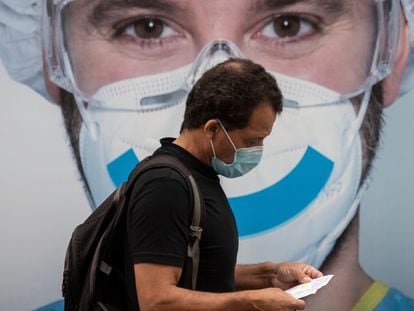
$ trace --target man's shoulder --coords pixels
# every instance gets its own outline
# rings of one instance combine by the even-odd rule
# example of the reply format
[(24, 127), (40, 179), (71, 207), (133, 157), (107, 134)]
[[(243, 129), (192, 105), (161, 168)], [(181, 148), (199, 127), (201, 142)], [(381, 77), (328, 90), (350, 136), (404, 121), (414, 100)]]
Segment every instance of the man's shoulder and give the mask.
[(162, 166), (160, 167), (153, 167), (141, 173), (139, 177), (135, 181), (129, 196), (129, 205), (135, 206), (139, 203), (141, 207), (142, 204), (150, 206), (153, 211), (157, 211), (160, 207), (161, 211), (166, 205), (170, 205), (174, 202), (182, 202), (178, 205), (186, 211), (189, 205), (183, 202), (189, 202), (190, 195), (189, 188), (184, 176), (174, 169), (175, 168)]
[(151, 183), (157, 184), (161, 187), (164, 187), (178, 183), (187, 191), (187, 182), (184, 175), (183, 175), (175, 169), (166, 165), (167, 166), (153, 167), (146, 170), (146, 171), (142, 172), (135, 183), (134, 187), (135, 191), (139, 190), (143, 187)]

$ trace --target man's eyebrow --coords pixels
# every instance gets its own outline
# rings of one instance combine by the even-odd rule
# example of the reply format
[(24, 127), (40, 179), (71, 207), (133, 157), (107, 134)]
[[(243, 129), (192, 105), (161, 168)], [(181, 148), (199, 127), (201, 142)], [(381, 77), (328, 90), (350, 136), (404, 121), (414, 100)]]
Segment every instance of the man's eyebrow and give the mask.
[(90, 21), (95, 25), (99, 25), (106, 22), (123, 13), (125, 14), (126, 11), (132, 9), (148, 9), (155, 10), (161, 13), (167, 13), (172, 14), (177, 11), (182, 11), (184, 10), (178, 2), (170, 0), (95, 0), (88, 3), (93, 6), (89, 15)]
[(294, 5), (299, 4), (305, 4), (310, 6), (321, 10), (327, 13), (333, 13), (337, 14), (344, 11), (348, 5), (346, 4), (347, 0), (264, 0), (266, 1), (260, 0), (252, 0), (250, 8), (258, 11), (263, 10), (276, 9), (280, 9)]

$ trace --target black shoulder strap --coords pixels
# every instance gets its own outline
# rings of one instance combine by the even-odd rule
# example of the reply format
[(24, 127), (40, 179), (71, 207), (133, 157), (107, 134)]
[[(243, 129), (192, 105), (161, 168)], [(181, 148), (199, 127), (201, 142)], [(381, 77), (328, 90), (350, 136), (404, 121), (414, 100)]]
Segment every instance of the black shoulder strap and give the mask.
[(201, 238), (205, 216), (205, 212), (202, 197), (195, 180), (187, 167), (175, 157), (167, 155), (158, 155), (154, 156), (150, 156), (142, 160), (133, 172), (125, 185), (121, 185), (113, 198), (117, 203), (119, 199), (131, 189), (139, 175), (149, 169), (157, 167), (170, 167), (174, 169), (183, 176), (187, 183), (190, 191), (191, 198), (190, 203), (193, 202), (193, 215), (190, 227), (190, 236), (189, 243), (187, 247), (187, 256), (190, 262), (186, 261), (184, 274), (185, 276), (183, 285), (186, 288), (195, 290), (196, 286), (200, 253), (199, 246), (199, 242)]

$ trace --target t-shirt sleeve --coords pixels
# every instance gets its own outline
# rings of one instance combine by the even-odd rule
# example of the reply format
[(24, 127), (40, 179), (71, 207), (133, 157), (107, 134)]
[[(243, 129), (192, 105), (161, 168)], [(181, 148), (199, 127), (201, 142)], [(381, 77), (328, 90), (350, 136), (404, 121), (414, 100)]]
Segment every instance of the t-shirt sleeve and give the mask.
[(189, 194), (186, 188), (184, 178), (172, 169), (164, 169), (152, 170), (143, 174), (135, 185), (131, 196), (128, 213), (127, 228), (129, 251), (133, 263), (154, 263), (178, 266), (183, 267), (187, 251), (188, 233), (190, 222), (189, 203)]

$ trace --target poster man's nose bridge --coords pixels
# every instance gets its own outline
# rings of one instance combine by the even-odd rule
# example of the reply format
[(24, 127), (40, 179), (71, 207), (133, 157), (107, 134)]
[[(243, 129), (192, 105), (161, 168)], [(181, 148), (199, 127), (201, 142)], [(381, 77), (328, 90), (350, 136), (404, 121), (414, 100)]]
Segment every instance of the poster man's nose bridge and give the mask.
[(208, 70), (218, 64), (230, 58), (245, 58), (239, 48), (233, 42), (226, 40), (215, 40), (205, 45), (200, 52), (194, 61), (191, 69), (188, 75), (184, 80), (179, 89), (174, 91), (141, 98), (139, 105), (142, 106), (147, 106), (157, 104), (176, 103), (185, 98), (199, 78)]
[(220, 63), (225, 61), (230, 58), (245, 58), (238, 46), (230, 41), (226, 40), (216, 40), (207, 44), (200, 52), (195, 61), (191, 72), (186, 82), (186, 86), (187, 90), (190, 90), (201, 76), (207, 71), (211, 68)]

